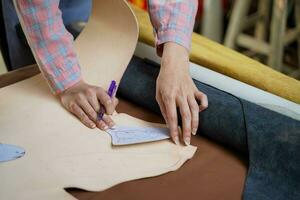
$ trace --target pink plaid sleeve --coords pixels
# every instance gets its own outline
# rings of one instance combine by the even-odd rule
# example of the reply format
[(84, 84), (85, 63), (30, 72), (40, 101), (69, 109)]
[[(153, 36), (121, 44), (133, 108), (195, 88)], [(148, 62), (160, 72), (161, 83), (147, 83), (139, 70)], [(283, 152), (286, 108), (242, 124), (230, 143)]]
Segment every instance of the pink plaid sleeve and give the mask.
[(163, 49), (163, 43), (171, 41), (183, 46), (190, 51), (191, 37), (195, 20), (195, 16), (197, 11), (198, 5), (198, 0), (148, 0), (148, 8), (150, 15), (151, 22), (154, 28), (154, 32), (156, 39), (156, 45), (158, 54), (161, 55)]
[(58, 9), (59, 0), (15, 0), (14, 2), (21, 23), (29, 44), (41, 71), (54, 93), (57, 94), (63, 91), (81, 80), (81, 73), (79, 64), (73, 46), (73, 37), (65, 28), (62, 19), (61, 11)]

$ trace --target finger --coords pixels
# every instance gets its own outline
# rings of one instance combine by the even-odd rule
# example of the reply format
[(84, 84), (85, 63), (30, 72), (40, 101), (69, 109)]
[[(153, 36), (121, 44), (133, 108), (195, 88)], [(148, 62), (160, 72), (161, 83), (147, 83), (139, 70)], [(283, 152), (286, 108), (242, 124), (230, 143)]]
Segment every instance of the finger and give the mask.
[(204, 110), (208, 107), (208, 99), (206, 95), (198, 90), (196, 90), (195, 94), (196, 100), (197, 98), (200, 102), (200, 107), (199, 105), (200, 112)]
[(190, 109), (192, 118), (191, 122), (192, 134), (195, 135), (196, 135), (198, 127), (199, 121), (199, 107), (194, 96), (190, 96), (189, 98), (188, 96), (188, 102)]
[(86, 96), (88, 101), (93, 108), (96, 112), (99, 112), (100, 108), (100, 104), (97, 97), (96, 92), (96, 90), (94, 89), (89, 88), (86, 92)]
[(98, 121), (97, 122), (97, 127), (102, 130), (105, 131), (109, 128), (107, 124), (102, 120)]
[(69, 110), (76, 116), (77, 116), (80, 121), (85, 125), (90, 128), (95, 128), (96, 126), (94, 122), (90, 120), (88, 116), (85, 113), (76, 103), (72, 103)]
[(110, 128), (112, 128), (115, 124), (113, 121), (110, 116), (106, 115), (104, 115), (102, 120), (104, 121), (106, 125)]
[(161, 96), (158, 94), (156, 97), (157, 102), (159, 106), (164, 119), (166, 123), (168, 123), (167, 120), (166, 113), (166, 109), (162, 100)]
[(114, 109), (115, 109), (119, 102), (118, 98), (114, 97), (112, 99), (114, 107)]
[(115, 109), (115, 107), (111, 98), (107, 93), (106, 91), (105, 91), (101, 88), (97, 88), (96, 93), (98, 99), (105, 108), (107, 114), (111, 115), (114, 111)]
[(191, 112), (188, 103), (187, 97), (183, 97), (177, 100), (180, 112), (182, 119), (183, 137), (184, 142), (186, 145), (190, 145), (191, 135)]
[(178, 129), (178, 125), (177, 127), (178, 122), (177, 119), (177, 115), (175, 99), (171, 98), (163, 98), (163, 104), (165, 105), (166, 111), (166, 115), (168, 126), (170, 130), (170, 134), (175, 144), (179, 144)]
[(97, 120), (97, 114), (93, 107), (90, 104), (87, 99), (79, 99), (81, 100), (77, 100), (78, 105), (82, 108), (82, 109), (88, 116), (92, 121), (96, 122)]

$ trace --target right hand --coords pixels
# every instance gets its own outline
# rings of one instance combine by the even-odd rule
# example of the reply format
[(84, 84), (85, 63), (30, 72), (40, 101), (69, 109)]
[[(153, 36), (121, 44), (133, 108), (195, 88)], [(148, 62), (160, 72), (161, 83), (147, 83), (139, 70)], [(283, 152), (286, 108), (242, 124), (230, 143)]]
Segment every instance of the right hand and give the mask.
[(199, 113), (208, 107), (208, 100), (206, 95), (197, 88), (192, 79), (189, 72), (189, 55), (187, 49), (180, 45), (173, 42), (168, 42), (164, 44), (164, 49), (162, 58), (160, 71), (156, 83), (156, 99), (160, 107), (163, 116), (170, 130), (170, 134), (173, 140), (177, 144), (179, 144), (178, 120), (177, 115), (177, 107), (179, 111), (182, 119), (182, 139), (186, 145), (190, 145), (191, 139), (191, 133), (195, 136), (199, 125)]
[[(115, 125), (113, 121), (109, 115), (113, 114), (118, 103), (118, 99), (114, 97), (112, 99), (103, 88), (87, 84), (83, 81), (79, 81), (79, 82), (62, 92), (59, 96), (62, 103), (65, 108), (72, 113), (86, 126), (90, 128), (95, 128), (97, 127), (102, 130), (106, 130), (111, 127)], [(106, 113), (103, 117), (103, 120), (97, 120), (97, 114), (100, 110), (100, 106), (104, 106)]]

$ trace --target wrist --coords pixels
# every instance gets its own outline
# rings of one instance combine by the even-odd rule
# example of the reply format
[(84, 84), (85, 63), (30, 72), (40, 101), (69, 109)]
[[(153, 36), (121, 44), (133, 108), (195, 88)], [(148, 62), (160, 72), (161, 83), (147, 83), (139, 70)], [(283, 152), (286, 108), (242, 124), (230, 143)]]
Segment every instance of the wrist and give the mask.
[[(185, 59), (188, 59), (189, 57), (189, 53), (187, 49), (183, 46), (175, 42), (167, 42), (165, 43), (164, 44), (163, 51), (163, 55), (161, 56), (165, 57), (169, 57), (172, 56), (177, 57), (179, 53), (179, 56)], [(176, 53), (177, 55), (174, 54)]]
[(81, 79), (80, 80), (67, 88), (60, 93), (59, 92), (58, 97), (60, 97), (64, 95), (66, 93), (75, 88), (79, 87), (84, 84), (86, 83)]
[(174, 42), (166, 42), (164, 45), (164, 47), (161, 64), (161, 68), (173, 68), (173, 69), (177, 67), (184, 68), (189, 65), (189, 55), (188, 50), (184, 47)]

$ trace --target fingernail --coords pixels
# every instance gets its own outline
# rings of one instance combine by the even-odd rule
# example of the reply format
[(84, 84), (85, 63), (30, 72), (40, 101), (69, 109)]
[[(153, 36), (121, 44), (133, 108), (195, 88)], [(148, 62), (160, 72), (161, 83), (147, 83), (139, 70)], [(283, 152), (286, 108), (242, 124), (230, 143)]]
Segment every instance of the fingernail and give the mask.
[(110, 121), (109, 126), (111, 129), (114, 125), (114, 123), (112, 122), (111, 123)]
[(177, 135), (174, 139), (174, 143), (177, 145), (179, 145), (179, 139)]
[(97, 126), (95, 124), (91, 123), (90, 126), (91, 128), (95, 128)]
[(110, 129), (115, 129), (116, 127), (116, 125), (114, 125), (110, 127), (112, 128)]
[(196, 135), (197, 131), (197, 129), (193, 129), (192, 131), (192, 135)]
[(185, 145), (189, 146), (190, 144), (190, 137), (186, 137), (184, 140)]
[(103, 125), (103, 129), (106, 130), (109, 128), (106, 124), (104, 127)]

